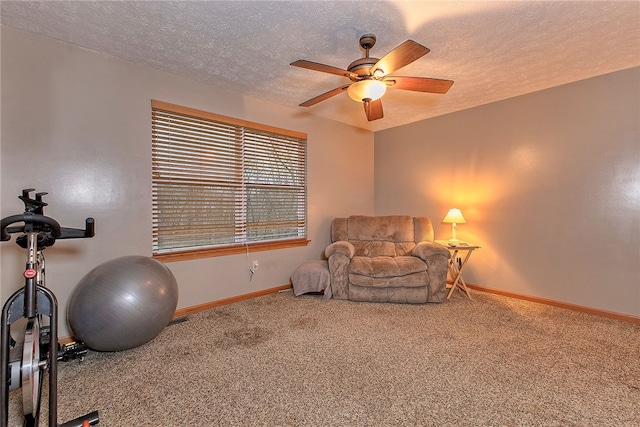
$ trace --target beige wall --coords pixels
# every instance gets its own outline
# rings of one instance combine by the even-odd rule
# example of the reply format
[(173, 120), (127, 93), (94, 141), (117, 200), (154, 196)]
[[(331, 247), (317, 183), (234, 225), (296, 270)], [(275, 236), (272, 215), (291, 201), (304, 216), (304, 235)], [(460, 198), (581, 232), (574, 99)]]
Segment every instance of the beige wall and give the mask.
[[(291, 274), (303, 260), (320, 258), (329, 240), (331, 218), (356, 213), (373, 214), (373, 134), (270, 103), (244, 97), (150, 68), (3, 26), (1, 37), (1, 199), (0, 213), (2, 217), (22, 212), (23, 205), (17, 198), (22, 188), (31, 187), (51, 193), (46, 198), (50, 205), (44, 212), (57, 219), (65, 226), (81, 227), (86, 216), (96, 217), (97, 233), (94, 239), (60, 241), (46, 251), (48, 284), (58, 296), (62, 316), (70, 295), (78, 280), (91, 269), (104, 261), (130, 254), (151, 255), (151, 150), (150, 99), (156, 99), (306, 133), (308, 137), (309, 246), (244, 255), (220, 257), (168, 264), (178, 280), (180, 291), (179, 307), (185, 307), (252, 292), (288, 283)], [(1, 250), (1, 290), (2, 302), (21, 285), (20, 277), (24, 262), (24, 252), (12, 243), (2, 243)], [(247, 265), (254, 259), (260, 260), (260, 269), (250, 282)], [(61, 321), (61, 335), (69, 334), (65, 323)]]
[(450, 238), (450, 226), (440, 222), (450, 207), (460, 207), (468, 223), (458, 226), (458, 238), (482, 245), (482, 249), (474, 254), (467, 273), (468, 281), (486, 287), (640, 317), (640, 68), (634, 68), (377, 133), (375, 137), (375, 214), (402, 213), (431, 216), (435, 221), (437, 238)]

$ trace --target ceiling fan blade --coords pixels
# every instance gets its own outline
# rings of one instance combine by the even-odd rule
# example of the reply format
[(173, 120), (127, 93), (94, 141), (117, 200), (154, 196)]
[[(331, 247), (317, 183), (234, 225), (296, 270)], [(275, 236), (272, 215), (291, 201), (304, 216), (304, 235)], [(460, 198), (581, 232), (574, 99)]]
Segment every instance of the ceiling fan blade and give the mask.
[(371, 68), (372, 74), (377, 77), (389, 74), (409, 64), (430, 52), (430, 49), (427, 48), (412, 40), (407, 40), (388, 53), (382, 58)]
[(383, 118), (383, 110), (382, 103), (381, 99), (371, 101), (363, 101), (365, 111), (368, 121), (371, 121)]
[(317, 96), (302, 103), (298, 106), (308, 107), (316, 104), (329, 98), (339, 94), (347, 90), (350, 85), (349, 84), (334, 89), (322, 94)]
[(327, 65), (305, 60), (298, 60), (290, 64), (290, 65), (311, 70), (323, 72), (337, 75), (342, 76), (349, 78), (351, 77), (356, 78), (357, 76), (355, 73), (335, 67)]
[(414, 77), (386, 76), (383, 81), (395, 89), (399, 89), (431, 93), (443, 94), (447, 93), (451, 86), (453, 85), (454, 81), (448, 80), (430, 78)]

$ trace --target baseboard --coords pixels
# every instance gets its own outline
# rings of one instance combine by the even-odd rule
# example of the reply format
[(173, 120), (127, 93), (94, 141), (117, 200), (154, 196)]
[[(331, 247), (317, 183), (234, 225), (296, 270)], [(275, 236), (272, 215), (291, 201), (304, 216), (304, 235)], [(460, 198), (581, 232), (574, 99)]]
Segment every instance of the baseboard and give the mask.
[(516, 293), (490, 288), (474, 284), (467, 283), (468, 287), (475, 290), (504, 296), (512, 298), (525, 300), (529, 301), (571, 310), (585, 313), (614, 319), (632, 323), (640, 324), (640, 317), (619, 313), (587, 307), (553, 300)]
[(174, 314), (174, 319), (209, 309), (229, 304), (274, 293), (292, 288), (292, 284), (287, 284), (250, 293), (219, 300), (209, 302), (176, 310)]
[[(640, 317), (586, 307), (552, 300), (490, 288), (474, 284), (467, 283), (468, 287), (475, 290), (533, 302), (600, 316), (632, 323), (640, 324)], [(292, 284), (287, 284), (254, 292), (183, 308), (176, 310), (173, 317), (175, 319), (209, 309), (278, 292), (292, 288)], [(72, 342), (76, 339), (72, 336), (66, 337), (59, 337), (59, 342), (64, 344)]]
[[(486, 287), (475, 284), (467, 283), (468, 287), (475, 290), (533, 302), (600, 316), (628, 322), (640, 324), (640, 317), (587, 307), (563, 302), (506, 291)], [(241, 295), (225, 299), (213, 301), (206, 303), (176, 310), (173, 318), (177, 318), (212, 308), (278, 292), (284, 290), (290, 289), (293, 287), (289, 284)]]

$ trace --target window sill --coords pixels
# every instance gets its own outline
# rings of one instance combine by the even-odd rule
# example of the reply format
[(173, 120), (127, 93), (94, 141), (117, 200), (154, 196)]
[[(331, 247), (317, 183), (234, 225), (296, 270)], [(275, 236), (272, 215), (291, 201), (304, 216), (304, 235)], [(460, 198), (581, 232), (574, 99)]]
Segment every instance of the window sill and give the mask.
[[(164, 254), (156, 254), (152, 257), (164, 263), (213, 257), (222, 256), (245, 253), (247, 252), (247, 245), (236, 245), (217, 248), (211, 248), (200, 250), (194, 250)], [(296, 240), (277, 241), (254, 243), (248, 245), (248, 253), (255, 252), (273, 250), (295, 247), (307, 246), (311, 240), (303, 239), (294, 239)]]

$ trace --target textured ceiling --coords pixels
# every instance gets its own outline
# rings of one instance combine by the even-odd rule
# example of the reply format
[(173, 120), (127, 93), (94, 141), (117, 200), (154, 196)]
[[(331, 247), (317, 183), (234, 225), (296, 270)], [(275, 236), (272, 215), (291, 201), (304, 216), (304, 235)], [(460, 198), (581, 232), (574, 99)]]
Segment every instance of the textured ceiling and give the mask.
[[(274, 1), (74, 1), (3, 1), (0, 5), (3, 25), (33, 32), (184, 76), (225, 89), (374, 131), (380, 130), (468, 108), (615, 71), (640, 65), (640, 2), (558, 1)], [(393, 74), (450, 79), (456, 82), (446, 95), (437, 95), (390, 89), (384, 97), (384, 119), (367, 122), (362, 108), (344, 93), (307, 108), (297, 106), (303, 101), (349, 82), (347, 78), (289, 66), (294, 60), (303, 59), (343, 68), (364, 55), (357, 41), (364, 33), (374, 33), (378, 39), (370, 55), (379, 58), (409, 38), (431, 49), (430, 53)]]

